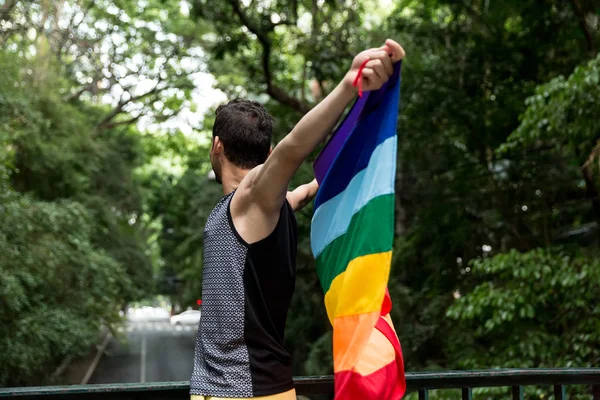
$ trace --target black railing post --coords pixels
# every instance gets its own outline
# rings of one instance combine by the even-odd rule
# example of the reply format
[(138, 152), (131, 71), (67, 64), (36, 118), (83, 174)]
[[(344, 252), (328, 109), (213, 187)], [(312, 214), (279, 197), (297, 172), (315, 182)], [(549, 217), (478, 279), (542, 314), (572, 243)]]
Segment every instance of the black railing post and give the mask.
[(593, 385), (592, 388), (593, 400), (600, 400), (600, 385)]
[(462, 400), (472, 400), (472, 389), (470, 388), (462, 388)]
[(512, 389), (512, 399), (515, 400), (524, 400), (524, 390), (523, 386), (519, 386), (521, 385), (517, 386), (513, 386)]
[(564, 385), (555, 385), (554, 388), (554, 394), (555, 400), (565, 400), (566, 398), (566, 389)]
[(429, 400), (429, 397), (428, 390), (424, 389), (418, 391), (419, 400)]

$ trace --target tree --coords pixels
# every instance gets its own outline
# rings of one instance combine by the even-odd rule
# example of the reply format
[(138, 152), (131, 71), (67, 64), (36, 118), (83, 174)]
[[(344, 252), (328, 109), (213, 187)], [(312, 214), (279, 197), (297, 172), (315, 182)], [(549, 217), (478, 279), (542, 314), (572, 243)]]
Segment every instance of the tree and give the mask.
[(55, 2), (44, 1), (37, 3), (17, 2), (13, 5), (12, 18), (7, 23), (7, 30), (1, 43), (5, 46), (28, 50), (27, 46), (33, 44), (42, 68), (35, 77), (42, 81), (51, 68), (60, 71), (70, 86), (57, 88), (63, 100), (72, 102), (83, 98), (97, 102), (110, 100), (111, 107), (98, 115), (93, 125), (100, 131), (114, 127), (130, 125), (142, 119), (148, 123), (164, 121), (178, 114), (182, 109), (191, 107), (190, 99), (193, 86), (191, 77), (199, 65), (198, 49), (188, 45), (191, 39), (203, 31), (197, 24), (193, 24), (183, 15), (178, 3), (157, 1), (139, 3), (128, 1), (63, 0)]
[[(525, 101), (539, 84), (568, 73), (591, 56), (600, 32), (588, 22), (598, 17), (591, 1), (511, 1), (507, 2), (469, 1), (401, 1), (389, 15), (379, 12), (378, 24), (367, 21), (365, 10), (377, 9), (369, 2), (322, 2), (294, 1), (279, 3), (229, 1), (216, 4), (195, 0), (193, 16), (211, 24), (214, 33), (205, 35), (203, 45), (208, 51), (208, 67), (217, 77), (221, 89), (230, 97), (243, 96), (261, 99), (278, 120), (276, 138), (286, 134), (302, 113), (322, 97), (344, 72), (344, 61), (360, 48), (381, 43), (385, 37), (399, 37), (409, 53), (403, 67), (402, 102), (399, 125), (400, 140), (397, 185), (397, 235), (390, 288), (395, 304), (394, 311), (409, 368), (450, 366), (448, 334), (454, 324), (444, 316), (457, 290), (466, 293), (473, 287), (470, 260), (515, 249), (525, 251), (550, 245), (587, 218), (585, 210), (591, 199), (581, 195), (578, 167), (571, 167), (575, 157), (521, 147), (513, 152), (503, 151), (508, 138), (520, 126), (519, 116), (525, 109)], [(322, 309), (320, 292), (309, 260), (307, 274), (298, 278), (298, 303), (293, 304), (289, 327), (305, 326), (309, 334), (300, 336), (294, 328), (290, 339), (296, 355), (306, 360), (306, 341), (315, 342), (308, 370), (323, 371), (314, 362), (328, 346), (326, 319), (305, 320), (304, 311)], [(301, 217), (299, 228), (307, 236), (310, 221)], [(308, 245), (302, 242), (299, 253), (311, 260)], [(310, 177), (310, 161), (298, 173)], [(309, 93), (313, 81), (315, 90)]]
[[(483, 368), (502, 368), (563, 367), (596, 365), (600, 359), (600, 317), (600, 309), (595, 294), (599, 291), (600, 265), (596, 254), (580, 254), (572, 249), (535, 249), (522, 254), (515, 250), (472, 262), (473, 275), (478, 283), (469, 293), (457, 299), (447, 312), (447, 316), (456, 323), (455, 335), (450, 340), (449, 354), (452, 365), (466, 369)], [(529, 398), (543, 398), (548, 396), (549, 388), (528, 388)], [(583, 392), (578, 388), (570, 388), (573, 394)]]
[(400, 201), (404, 207), (404, 235), (398, 238), (392, 272), (392, 296), (400, 306), (395, 307), (395, 320), (399, 326), (409, 367), (450, 366), (446, 339), (454, 326), (444, 316), (456, 290), (467, 293), (472, 286), (470, 260), (515, 248), (524, 251), (541, 246), (548, 246), (580, 221), (582, 204), (578, 173), (569, 167), (570, 160), (553, 153), (522, 148), (512, 153), (498, 151), (519, 125), (519, 116), (525, 109), (525, 99), (541, 84), (561, 74), (567, 74), (588, 57), (587, 44), (570, 3), (527, 1), (495, 3), (482, 1), (455, 2), (435, 1), (431, 2), (404, 2), (389, 20), (389, 28), (402, 33), (406, 44), (408, 56), (403, 69), (402, 102), (399, 126), (400, 137), (398, 190)]
[[(0, 79), (0, 219), (25, 228), (17, 233), (0, 228), (0, 245), (8, 249), (0, 264), (7, 271), (0, 280), (0, 295), (23, 299), (38, 290), (35, 276), (40, 266), (64, 264), (67, 272), (90, 267), (112, 294), (98, 301), (93, 283), (86, 284), (89, 300), (80, 291), (67, 293), (86, 307), (73, 310), (79, 319), (95, 300), (112, 309), (101, 317), (110, 323), (119, 304), (164, 287), (164, 282), (180, 282), (169, 288), (175, 301), (192, 306), (201, 295), (203, 222), (221, 194), (219, 186), (207, 179), (213, 110), (183, 133), (165, 123), (194, 110), (198, 71), (210, 72), (227, 98), (246, 97), (262, 101), (276, 120), (274, 144), (339, 81), (355, 52), (382, 43), (387, 36), (400, 39), (406, 49), (399, 126), (395, 255), (390, 280), (394, 316), (409, 369), (551, 364), (551, 358), (476, 352), (482, 345), (499, 350), (510, 337), (527, 351), (553, 345), (562, 335), (572, 341), (560, 344), (555, 364), (594, 364), (595, 325), (573, 320), (569, 312), (595, 317), (594, 299), (573, 295), (558, 304), (574, 284), (597, 290), (582, 274), (595, 277), (598, 242), (598, 80), (598, 10), (595, 0), (425, 1), (401, 0), (385, 8), (376, 0), (194, 1), (63, 0), (35, 2), (5, 1), (0, 13), (0, 66), (6, 79)], [(294, 355), (296, 374), (330, 372), (331, 336), (309, 244), (311, 210), (297, 214), (299, 233), (297, 288), (289, 318), (287, 341)], [(61, 350), (39, 353), (48, 368), (70, 351), (57, 324), (44, 336)], [(63, 321), (71, 316), (65, 302), (48, 302), (46, 291), (36, 304), (49, 303), (45, 311)], [(312, 156), (299, 170), (291, 186), (312, 180)], [(75, 319), (83, 327), (77, 337), (88, 343), (97, 322)], [(132, 284), (125, 290), (102, 274), (104, 269)], [(529, 302), (524, 315), (509, 312), (519, 304), (515, 292)], [(35, 369), (26, 369), (22, 375), (0, 378), (26, 383)], [(13, 340), (23, 332), (17, 324), (2, 332)], [(455, 337), (467, 338), (473, 347), (462, 350)], [(10, 312), (22, 312), (24, 300), (15, 300)], [(48, 238), (29, 250), (31, 236)], [(60, 248), (68, 258), (45, 258)], [(573, 347), (579, 335), (588, 335), (580, 349)], [(566, 312), (558, 319), (548, 303)], [(571, 331), (559, 325), (558, 321), (576, 324)], [(519, 280), (531, 283), (525, 290), (516, 286)], [(57, 221), (57, 229), (39, 218)], [(544, 336), (531, 322), (546, 328)], [(72, 226), (79, 217), (83, 226)]]
[[(16, 174), (14, 158), (20, 153), (13, 142), (15, 137), (35, 130), (38, 115), (34, 106), (28, 100), (28, 94), (9, 91), (0, 83), (0, 153), (0, 297), (0, 346), (3, 350), (0, 356), (0, 386), (13, 386), (37, 383), (40, 375), (50, 375), (54, 368), (67, 357), (87, 352), (90, 343), (96, 340), (101, 325), (110, 326), (116, 322), (123, 299), (134, 296), (133, 285), (124, 267), (95, 243), (93, 238), (98, 232), (92, 212), (79, 202), (71, 200), (40, 201), (31, 196), (16, 192), (11, 186), (11, 174)], [(16, 72), (19, 66), (14, 63), (2, 64), (4, 72)], [(11, 83), (20, 81), (13, 75)]]
[(562, 75), (537, 88), (535, 94), (526, 100), (527, 107), (519, 127), (510, 137), (505, 149), (507, 151), (524, 148), (531, 149), (545, 148), (550, 152), (562, 155), (569, 154), (571, 159), (581, 168), (581, 176), (585, 183), (585, 196), (589, 200), (591, 217), (600, 224), (600, 193), (598, 187), (600, 181), (594, 171), (600, 164), (596, 165), (596, 161), (600, 153), (600, 126), (596, 117), (600, 111), (598, 104), (600, 100), (600, 55), (586, 65), (578, 67), (566, 80)]
[(0, 217), (0, 298), (2, 304), (0, 311), (0, 346), (3, 350), (0, 356), (0, 386), (18, 386), (38, 382), (39, 376), (48, 376), (67, 356), (87, 353), (89, 344), (97, 340), (100, 326), (115, 324), (122, 299), (131, 295), (131, 282), (123, 266), (101, 249), (93, 245), (91, 236), (95, 228), (92, 217), (82, 204), (70, 201), (52, 203), (37, 201), (25, 196), (16, 195), (12, 201), (3, 202)]

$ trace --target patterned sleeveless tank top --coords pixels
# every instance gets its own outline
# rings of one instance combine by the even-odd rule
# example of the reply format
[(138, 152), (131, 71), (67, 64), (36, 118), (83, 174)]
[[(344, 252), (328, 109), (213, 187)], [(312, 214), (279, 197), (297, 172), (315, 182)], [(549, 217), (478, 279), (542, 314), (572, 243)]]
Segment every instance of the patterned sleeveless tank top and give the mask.
[(204, 229), (202, 289), (202, 314), (196, 339), (193, 374), (190, 381), (191, 395), (243, 398), (272, 395), (293, 389), (291, 356), (284, 347), (283, 342), (286, 319), (295, 285), (297, 238), (297, 228), (294, 213), (287, 201), (282, 207), (277, 225), (271, 234), (259, 242), (248, 244), (240, 237), (233, 225), (229, 207), (235, 191), (222, 199), (211, 212)]

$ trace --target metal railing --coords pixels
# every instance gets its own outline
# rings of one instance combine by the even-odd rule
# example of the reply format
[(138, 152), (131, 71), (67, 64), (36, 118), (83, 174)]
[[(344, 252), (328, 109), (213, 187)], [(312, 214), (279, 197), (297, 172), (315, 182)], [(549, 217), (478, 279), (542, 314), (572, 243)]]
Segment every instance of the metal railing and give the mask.
[[(419, 400), (429, 399), (429, 391), (443, 389), (459, 389), (462, 393), (462, 400), (472, 400), (474, 388), (510, 387), (512, 399), (524, 399), (524, 386), (546, 386), (553, 387), (554, 399), (559, 400), (566, 399), (566, 385), (585, 385), (591, 399), (600, 400), (600, 368), (570, 368), (568, 369), (514, 369), (467, 371), (439, 371), (408, 373), (406, 377), (407, 383), (407, 392), (417, 392)], [(189, 382), (165, 382), (159, 383), (110, 384), (11, 388), (0, 389), (0, 397), (17, 397), (21, 400), (32, 399), (52, 400), (57, 399), (85, 400), (100, 399), (128, 400), (189, 399)], [(295, 379), (297, 394), (306, 396), (323, 395), (327, 398), (332, 398), (333, 390), (333, 378), (329, 376), (318, 376), (316, 377), (299, 377)]]

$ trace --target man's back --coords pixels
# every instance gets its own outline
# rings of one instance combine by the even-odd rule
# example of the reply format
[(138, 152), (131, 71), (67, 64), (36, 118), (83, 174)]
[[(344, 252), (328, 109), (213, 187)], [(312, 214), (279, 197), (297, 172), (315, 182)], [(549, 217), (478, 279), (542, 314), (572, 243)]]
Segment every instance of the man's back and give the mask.
[(197, 336), (193, 374), (191, 381), (191, 394), (227, 397), (244, 397), (265, 396), (293, 389), (291, 358), (283, 345), (285, 323), (289, 306), (294, 289), (296, 246), (296, 222), (293, 211), (287, 202), (282, 207), (279, 219), (272, 233), (264, 239), (249, 245), (243, 240), (234, 227), (230, 211), (230, 204), (235, 191), (221, 199), (207, 220), (204, 235), (203, 298), (203, 312)]

